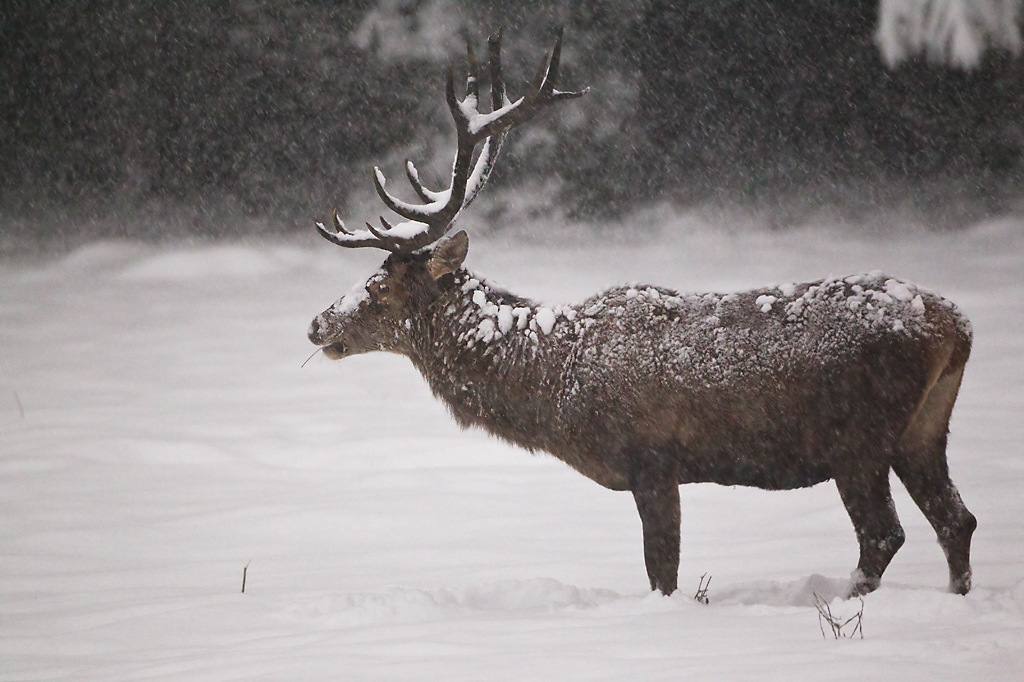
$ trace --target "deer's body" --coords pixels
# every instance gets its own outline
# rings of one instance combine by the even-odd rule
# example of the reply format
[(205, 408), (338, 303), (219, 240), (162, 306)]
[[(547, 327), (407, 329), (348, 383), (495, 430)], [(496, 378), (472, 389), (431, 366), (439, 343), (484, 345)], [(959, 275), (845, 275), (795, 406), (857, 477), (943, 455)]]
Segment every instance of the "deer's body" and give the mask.
[(547, 451), (601, 485), (616, 490), (631, 490), (632, 469), (653, 452), (677, 462), (679, 483), (704, 482), (784, 490), (809, 486), (833, 478), (834, 458), (849, 445), (851, 427), (898, 440), (939, 373), (961, 369), (970, 351), (970, 325), (950, 302), (906, 283), (875, 274), (732, 294), (685, 294), (648, 286), (619, 287), (572, 306), (544, 306), (497, 289), (461, 268), (422, 320), (411, 325), (408, 357), (462, 426), (477, 426), (526, 449)]
[[(790, 490), (834, 479), (854, 526), (861, 550), (850, 593), (871, 592), (905, 538), (889, 493), (889, 471), (895, 471), (934, 528), (949, 564), (951, 591), (966, 593), (970, 588), (969, 542), (976, 524), (949, 478), (945, 453), (948, 423), (971, 347), (970, 324), (950, 301), (905, 282), (876, 273), (729, 294), (683, 294), (651, 286), (617, 287), (573, 306), (547, 307), (493, 287), (462, 267), (469, 248), (465, 231), (441, 241), (460, 210), (484, 184), (505, 131), (548, 104), (580, 95), (553, 90), (559, 42), (534, 95), (509, 105), (501, 83), (497, 40), (491, 41), (492, 115), (476, 114), (476, 77), (471, 74), (466, 101), (456, 101), (449, 74), (448, 101), (460, 129), (452, 189), (442, 194), (423, 189), (411, 164), (409, 179), (426, 204), (413, 207), (388, 195), (379, 170), (375, 177), (378, 192), (387, 205), (412, 222), (351, 234), (335, 214), (335, 233), (318, 226), (325, 238), (344, 247), (376, 246), (392, 252), (378, 272), (313, 320), (308, 336), (332, 359), (377, 350), (406, 354), (462, 426), (477, 426), (523, 448), (548, 452), (601, 485), (633, 493), (643, 525), (645, 562), (652, 589), (675, 591), (679, 558), (679, 484), (697, 481)], [(487, 141), (474, 166), (471, 149), (484, 137)]]

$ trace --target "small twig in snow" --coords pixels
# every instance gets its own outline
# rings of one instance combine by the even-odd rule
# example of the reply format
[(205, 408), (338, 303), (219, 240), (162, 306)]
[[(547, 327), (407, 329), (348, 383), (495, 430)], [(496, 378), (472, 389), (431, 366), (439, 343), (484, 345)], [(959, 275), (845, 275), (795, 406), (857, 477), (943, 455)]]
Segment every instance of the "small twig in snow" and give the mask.
[[(813, 594), (815, 606), (818, 612), (819, 624), (823, 637), (827, 639), (824, 629), (824, 623), (828, 623), (835, 639), (843, 637), (852, 637), (859, 633), (862, 640), (864, 638), (862, 626), (864, 603), (863, 598), (859, 598), (860, 608), (858, 612), (841, 623), (832, 613), (829, 604), (815, 592)], [(850, 634), (844, 634), (843, 629), (851, 623), (855, 624)]]
[[(698, 589), (693, 598), (700, 603), (705, 605), (709, 604), (708, 589), (712, 578), (705, 573), (701, 576)], [(707, 576), (707, 582), (703, 581)]]
[(241, 593), (244, 594), (245, 590), (247, 571), (248, 565), (252, 562), (250, 560), (243, 569), (243, 576)]

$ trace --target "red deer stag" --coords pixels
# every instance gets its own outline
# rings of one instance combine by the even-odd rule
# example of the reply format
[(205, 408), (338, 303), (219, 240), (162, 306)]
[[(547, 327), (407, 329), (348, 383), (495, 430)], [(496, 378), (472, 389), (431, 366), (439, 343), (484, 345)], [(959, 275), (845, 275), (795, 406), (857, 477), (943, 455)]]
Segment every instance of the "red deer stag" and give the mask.
[[(890, 494), (889, 471), (894, 469), (933, 527), (948, 561), (951, 592), (966, 593), (971, 587), (970, 542), (976, 523), (949, 477), (945, 453), (949, 420), (971, 346), (971, 325), (951, 302), (910, 283), (875, 273), (726, 294), (684, 294), (654, 286), (615, 287), (575, 305), (546, 306), (499, 289), (463, 268), (469, 241), (464, 230), (442, 241), (460, 212), (485, 184), (505, 133), (553, 104), (586, 93), (556, 91), (561, 34), (529, 94), (513, 103), (506, 96), (500, 68), (500, 36), (489, 40), (491, 113), (479, 113), (477, 69), (470, 49), (466, 99), (458, 101), (449, 69), (445, 95), (459, 134), (450, 189), (436, 192), (424, 188), (412, 163), (407, 164), (408, 179), (424, 204), (407, 204), (388, 193), (380, 169), (374, 169), (375, 188), (387, 207), (408, 221), (350, 233), (334, 213), (335, 231), (316, 224), (323, 237), (342, 247), (377, 247), (390, 252), (380, 269), (312, 321), (308, 336), (332, 360), (376, 350), (407, 355), (462, 427), (476, 426), (530, 451), (544, 450), (608, 489), (632, 491), (642, 523), (645, 561), (651, 587), (669, 595), (676, 589), (680, 538), (679, 484), (702, 481), (779, 490), (807, 487), (834, 478), (859, 540), (860, 554), (849, 594), (865, 594), (879, 587), (881, 575), (905, 539)], [(473, 163), (474, 147), (482, 142), (481, 153)]]

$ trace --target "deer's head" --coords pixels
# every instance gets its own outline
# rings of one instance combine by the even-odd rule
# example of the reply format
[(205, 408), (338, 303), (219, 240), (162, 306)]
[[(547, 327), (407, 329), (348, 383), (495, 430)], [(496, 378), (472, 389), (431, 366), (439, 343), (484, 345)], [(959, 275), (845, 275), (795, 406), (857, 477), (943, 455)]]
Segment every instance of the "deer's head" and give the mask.
[[(450, 188), (437, 192), (423, 186), (413, 163), (406, 161), (407, 176), (422, 204), (409, 204), (385, 191), (386, 179), (378, 167), (374, 169), (374, 185), (379, 196), (388, 208), (407, 220), (393, 226), (381, 216), (381, 229), (366, 222), (366, 229), (349, 232), (335, 210), (333, 231), (317, 222), (319, 233), (330, 242), (346, 248), (377, 247), (390, 253), (379, 270), (314, 319), (309, 328), (309, 339), (333, 359), (376, 350), (408, 353), (413, 318), (438, 296), (441, 279), (459, 268), (467, 255), (468, 237), (464, 231), (442, 241), (460, 213), (485, 185), (507, 132), (555, 102), (580, 97), (588, 91), (562, 92), (555, 89), (563, 35), (560, 30), (550, 57), (544, 55), (532, 92), (513, 103), (506, 96), (501, 68), (499, 35), (488, 38), (491, 113), (479, 113), (477, 65), (471, 47), (468, 51), (469, 70), (465, 98), (460, 101), (455, 95), (453, 68), (447, 71), (446, 99), (457, 128), (458, 142)], [(474, 163), (474, 149), (482, 142), (481, 150)]]
[(312, 342), (323, 347), (324, 354), (332, 360), (366, 352), (383, 351), (407, 353), (409, 346), (408, 335), (413, 317), (436, 299), (440, 291), (439, 280), (461, 267), (468, 251), (468, 236), (463, 230), (437, 245), (412, 254), (395, 253), (389, 256), (375, 273), (364, 282), (360, 281), (345, 295), (315, 318), (310, 325), (309, 337)]

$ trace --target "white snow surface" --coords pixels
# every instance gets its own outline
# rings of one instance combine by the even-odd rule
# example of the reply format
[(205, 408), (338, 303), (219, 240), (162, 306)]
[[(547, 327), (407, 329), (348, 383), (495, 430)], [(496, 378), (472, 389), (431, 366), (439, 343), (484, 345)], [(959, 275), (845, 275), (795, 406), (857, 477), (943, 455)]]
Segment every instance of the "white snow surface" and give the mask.
[[(319, 355), (299, 369), (313, 348), (304, 336), (310, 321), (384, 254), (337, 249), (325, 243), (186, 247), (99, 243), (47, 263), (0, 263), (0, 680), (865, 680), (1017, 679), (1024, 666), (1024, 420), (1024, 221), (1002, 219), (956, 233), (877, 237), (827, 227), (781, 232), (698, 229), (681, 222), (645, 244), (517, 245), (474, 237), (469, 267), (555, 309), (615, 285), (636, 280), (685, 292), (729, 292), (880, 269), (896, 277), (888, 294), (913, 306), (911, 282), (952, 299), (974, 322), (974, 348), (951, 425), (949, 460), (952, 477), (980, 523), (973, 542), (974, 589), (966, 598), (945, 593), (946, 565), (931, 529), (895, 477), (892, 491), (908, 537), (876, 592), (864, 598), (863, 639), (823, 639), (812, 597), (840, 594), (857, 560), (856, 538), (833, 484), (784, 493), (696, 484), (682, 487), (681, 589), (670, 599), (648, 592), (639, 522), (630, 494), (604, 490), (548, 456), (527, 454), (476, 431), (460, 432), (405, 358), (379, 353), (332, 362)], [(494, 333), (523, 327), (529, 310), (499, 311)], [(704, 573), (712, 576), (707, 606), (692, 599)], [(850, 616), (861, 604), (834, 598), (832, 611)]]

